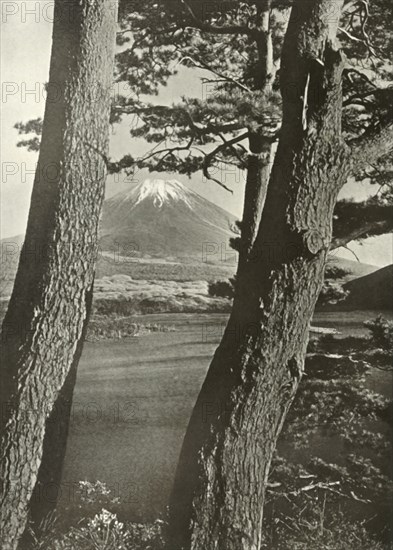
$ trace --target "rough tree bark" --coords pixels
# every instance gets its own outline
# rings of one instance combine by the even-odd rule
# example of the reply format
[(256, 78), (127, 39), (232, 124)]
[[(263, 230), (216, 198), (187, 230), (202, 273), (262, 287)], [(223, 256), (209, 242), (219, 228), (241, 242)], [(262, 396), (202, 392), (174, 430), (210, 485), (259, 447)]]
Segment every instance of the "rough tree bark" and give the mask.
[(22, 539), (23, 543), (22, 547), (31, 545), (31, 529), (39, 536), (41, 523), (56, 509), (59, 498), (63, 492), (62, 481), (63, 468), (72, 413), (74, 387), (76, 382), (78, 365), (82, 352), (92, 305), (92, 293), (90, 293), (89, 298), (86, 302), (86, 317), (83, 328), (72, 363), (64, 383), (59, 392), (54, 405), (46, 420), (41, 463), (38, 471), (36, 483), (30, 500), (28, 521), (29, 529), (26, 530)]
[(343, 66), (342, 54), (333, 45), (343, 1), (319, 0), (312, 2), (295, 1), (283, 46), (280, 81), (283, 104), (283, 119), (279, 143), (256, 238), (247, 258), (240, 262), (233, 308), (223, 339), (216, 352), (192, 414), (183, 445), (170, 504), (169, 548), (192, 550), (258, 550), (261, 544), (262, 522), (265, 488), (272, 456), (280, 430), (301, 378), (308, 339), (309, 324), (323, 281), (325, 264), (331, 240), (333, 211), (339, 190), (346, 180), (349, 172), (349, 150), (341, 136), (341, 77)]
[(2, 480), (0, 545), (3, 550), (15, 550), (26, 523), (28, 506), (37, 477), (42, 455), (46, 421), (66, 381), (73, 383), (74, 372), (67, 378), (82, 344), (83, 333), (91, 302), (97, 246), (97, 228), (104, 192), (109, 131), (109, 118), (116, 26), (116, 1), (73, 0), (68, 2), (56, 0), (48, 92), (39, 159), (34, 182), (27, 228), (11, 299), (3, 324), (1, 342), (1, 438), (0, 475)]

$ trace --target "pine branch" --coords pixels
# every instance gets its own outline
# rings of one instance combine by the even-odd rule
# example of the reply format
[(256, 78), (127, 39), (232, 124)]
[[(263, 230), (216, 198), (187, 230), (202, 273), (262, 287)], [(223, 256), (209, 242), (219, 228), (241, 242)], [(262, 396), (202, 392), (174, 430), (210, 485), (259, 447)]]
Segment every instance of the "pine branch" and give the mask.
[(196, 68), (204, 69), (211, 72), (225, 81), (235, 85), (241, 89), (249, 93), (253, 92), (246, 86), (242, 84), (237, 80), (218, 71), (214, 69), (206, 63), (202, 61), (198, 61), (189, 56), (186, 56), (180, 60), (179, 63), (182, 64), (182, 62), (187, 60), (191, 61)]
[(237, 131), (243, 129), (244, 126), (235, 121), (227, 123), (205, 123), (207, 124), (196, 123), (193, 119), (191, 112), (181, 105), (175, 105), (171, 106), (147, 104), (143, 105), (140, 103), (135, 103), (132, 105), (116, 105), (111, 109), (116, 113), (126, 115), (134, 114), (140, 117), (144, 123), (151, 121), (152, 117), (170, 117), (180, 112), (183, 113), (188, 120), (188, 126), (197, 135), (216, 134), (220, 132), (227, 133)]
[(208, 179), (214, 181), (224, 188), (232, 193), (232, 190), (231, 190), (221, 182), (215, 178), (213, 178), (209, 172), (209, 169), (213, 160), (219, 152), (220, 152), (224, 149), (231, 148), (237, 143), (244, 140), (250, 135), (248, 131), (238, 136), (237, 136), (230, 140), (225, 140), (222, 136), (223, 142), (212, 151), (206, 155), (202, 165), (203, 175)]
[(372, 236), (382, 235), (391, 232), (393, 229), (393, 223), (391, 220), (363, 222), (360, 219), (359, 227), (353, 230), (345, 235), (341, 237), (333, 238), (330, 249), (333, 250), (342, 247), (347, 248), (347, 244), (352, 241), (359, 240)]
[(390, 153), (393, 149), (393, 123), (389, 120), (386, 125), (379, 124), (368, 129), (359, 137), (350, 140), (348, 144), (351, 148), (352, 168), (352, 174), (355, 178), (367, 164), (372, 164), (381, 157)]
[(388, 233), (393, 230), (393, 205), (391, 202), (390, 195), (386, 193), (386, 197), (376, 196), (363, 202), (356, 202), (348, 200), (339, 201), (336, 206), (335, 213), (335, 218), (333, 228), (333, 239), (331, 245), (332, 250), (340, 247), (344, 247), (350, 242), (356, 240), (361, 240), (371, 236), (378, 236)]
[(249, 35), (253, 34), (253, 30), (246, 25), (231, 25), (221, 27), (213, 25), (206, 23), (199, 18), (195, 13), (189, 4), (184, 0), (180, 0), (183, 5), (189, 14), (194, 25), (201, 31), (220, 35), (227, 34), (244, 34)]
[(160, 164), (167, 156), (172, 154), (176, 152), (190, 150), (190, 149), (194, 141), (192, 137), (187, 144), (183, 146), (169, 147), (157, 150), (152, 150), (146, 155), (137, 159), (136, 162), (139, 164), (145, 162), (151, 158), (161, 154), (165, 155), (159, 159), (157, 165), (157, 171)]

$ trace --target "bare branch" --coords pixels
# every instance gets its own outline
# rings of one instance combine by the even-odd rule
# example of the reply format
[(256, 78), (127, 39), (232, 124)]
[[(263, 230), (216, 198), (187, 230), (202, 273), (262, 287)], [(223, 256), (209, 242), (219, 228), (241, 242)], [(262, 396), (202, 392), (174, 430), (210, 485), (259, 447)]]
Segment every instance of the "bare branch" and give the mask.
[(360, 260), (356, 253), (346, 245), (342, 245), (342, 249), (343, 248), (347, 250), (352, 254), (353, 254), (353, 255), (358, 262), (360, 262)]
[[(368, 0), (359, 0), (357, 3), (359, 7), (352, 12), (349, 23), (346, 28), (338, 27), (338, 31), (346, 35), (351, 40), (355, 42), (364, 44), (369, 53), (370, 56), (375, 57), (380, 57), (376, 49), (371, 42), (370, 38), (366, 29), (367, 22), (369, 17), (369, 4)], [(357, 15), (360, 26), (360, 38), (354, 34), (359, 30), (355, 24), (355, 18)], [(348, 29), (352, 31), (351, 33)]]
[(338, 31), (342, 32), (343, 33), (350, 39), (353, 41), (358, 42), (363, 42), (363, 40), (353, 35), (345, 29), (342, 27), (338, 27)]
[(377, 87), (373, 81), (363, 72), (359, 70), (352, 67), (346, 69), (344, 69), (343, 74), (346, 74), (351, 82), (353, 82), (353, 78), (349, 75), (354, 74), (355, 74), (359, 76), (362, 80), (366, 81), (371, 87), (376, 88), (378, 88)]
[(202, 168), (203, 170), (203, 174), (206, 178), (214, 181), (232, 193), (233, 192), (218, 180), (210, 175), (209, 170), (210, 165), (211, 167), (211, 162), (217, 154), (221, 151), (226, 148), (233, 148), (233, 145), (247, 138), (249, 134), (248, 131), (238, 136), (237, 136), (230, 140), (226, 140), (222, 137), (224, 139), (223, 143), (218, 146), (212, 151), (206, 155), (203, 164)]
[(364, 104), (362, 100), (364, 100), (372, 96), (377, 96), (379, 92), (383, 92), (385, 90), (383, 89), (374, 89), (363, 93), (355, 94), (354, 94), (343, 101), (343, 107), (347, 107), (347, 106), (356, 104), (358, 105), (362, 105)]
[(205, 69), (226, 81), (234, 84), (239, 87), (243, 90), (249, 93), (252, 93), (250, 89), (233, 78), (222, 73), (212, 68), (207, 64), (202, 61), (198, 61), (189, 56), (184, 56), (179, 62), (180, 65), (184, 61), (188, 60), (192, 62), (196, 68)]
[(160, 154), (164, 153), (164, 155), (158, 162), (158, 163), (157, 167), (168, 154), (172, 154), (177, 151), (191, 150), (190, 149), (195, 138), (191, 138), (187, 145), (183, 146), (178, 146), (170, 148), (171, 147), (161, 149), (156, 151), (154, 149), (149, 152), (150, 153), (146, 155), (135, 160), (139, 163), (144, 162), (149, 159)]
[(204, 174), (206, 178), (212, 181), (213, 181), (230, 193), (233, 194), (233, 190), (232, 190), (224, 184), (219, 180), (213, 177), (208, 173), (205, 174), (205, 171)]

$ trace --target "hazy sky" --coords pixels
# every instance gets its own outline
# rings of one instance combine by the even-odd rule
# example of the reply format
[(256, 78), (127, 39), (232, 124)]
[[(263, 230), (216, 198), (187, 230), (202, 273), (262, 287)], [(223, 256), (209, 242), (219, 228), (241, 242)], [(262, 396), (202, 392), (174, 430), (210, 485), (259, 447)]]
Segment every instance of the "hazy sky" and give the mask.
[[(44, 84), (48, 79), (52, 24), (51, 19), (51, 2), (44, 1), (14, 2), (2, 0), (1, 39), (1, 73), (2, 87), (1, 110), (2, 119), (1, 136), (1, 162), (2, 168), (1, 191), (1, 238), (13, 236), (24, 232), (26, 223), (37, 155), (15, 146), (19, 136), (13, 127), (16, 122), (29, 120), (43, 115), (45, 105)], [(229, 169), (220, 177), (234, 192), (230, 194), (211, 181), (205, 181), (201, 173), (194, 175), (190, 180), (185, 176), (140, 172), (135, 175), (134, 182), (143, 180), (147, 177), (175, 177), (216, 204), (241, 217), (244, 186), (244, 175), (238, 171), (232, 173)], [(384, 266), (393, 262), (392, 234), (381, 237), (369, 239), (362, 244), (351, 244), (351, 248), (363, 262)], [(159, 101), (169, 104), (183, 95), (202, 97), (205, 91), (199, 78), (192, 70), (182, 70), (181, 75), (172, 80), (159, 96)], [(116, 159), (127, 153), (137, 156), (147, 149), (145, 143), (132, 141), (129, 135), (130, 119), (114, 129), (111, 137), (110, 154)], [(107, 196), (127, 188), (130, 184), (124, 175), (108, 178)], [(352, 196), (361, 199), (369, 193), (369, 185), (349, 184), (342, 192), (342, 196)], [(340, 249), (336, 254), (351, 259), (355, 257), (348, 251)], [(220, 180), (218, 171), (216, 175)]]

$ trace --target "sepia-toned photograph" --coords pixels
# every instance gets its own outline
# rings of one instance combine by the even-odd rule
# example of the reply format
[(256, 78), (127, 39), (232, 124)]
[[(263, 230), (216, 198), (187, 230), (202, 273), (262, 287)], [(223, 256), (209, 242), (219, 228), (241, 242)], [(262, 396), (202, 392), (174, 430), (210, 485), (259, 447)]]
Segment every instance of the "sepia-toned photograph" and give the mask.
[(0, 375), (0, 550), (393, 550), (393, 2), (382, 0), (1, 0)]

